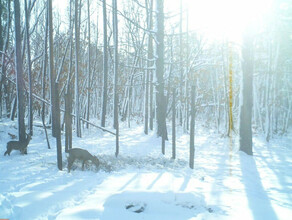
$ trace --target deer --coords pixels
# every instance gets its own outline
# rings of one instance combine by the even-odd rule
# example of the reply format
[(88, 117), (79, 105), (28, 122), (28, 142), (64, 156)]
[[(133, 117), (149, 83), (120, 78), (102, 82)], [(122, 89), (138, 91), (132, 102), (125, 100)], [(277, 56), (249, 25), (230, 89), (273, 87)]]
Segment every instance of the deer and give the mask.
[(100, 163), (97, 157), (92, 155), (86, 150), (79, 148), (71, 148), (73, 149), (69, 149), (67, 153), (69, 154), (68, 158), (68, 165), (67, 170), (68, 168), (68, 173), (69, 173), (73, 164), (76, 159), (78, 159), (82, 161), (82, 170), (84, 170), (84, 165), (86, 161), (90, 160), (98, 167)]
[(27, 154), (27, 147), (31, 139), (31, 137), (28, 133), (27, 136), (27, 138), (23, 141), (10, 141), (8, 142), (6, 147), (7, 149), (5, 153), (4, 154), (5, 157), (7, 153), (10, 156), (11, 151), (14, 150), (18, 150), (22, 153), (20, 154)]

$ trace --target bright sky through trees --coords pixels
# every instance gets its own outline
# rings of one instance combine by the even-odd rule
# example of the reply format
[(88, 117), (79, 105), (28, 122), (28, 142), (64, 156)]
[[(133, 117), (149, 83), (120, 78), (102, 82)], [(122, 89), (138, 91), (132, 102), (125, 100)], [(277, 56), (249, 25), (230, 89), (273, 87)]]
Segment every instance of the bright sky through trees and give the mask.
[[(183, 0), (183, 14), (184, 24), (186, 20), (187, 9), (189, 13), (189, 30), (202, 33), (211, 39), (220, 39), (224, 38), (230, 40), (228, 41), (240, 42), (243, 29), (247, 24), (252, 22), (254, 25), (259, 26), (269, 15), (272, 9), (273, 0), (196, 0)], [(172, 1), (174, 0), (164, 0), (165, 12), (171, 15), (179, 13), (180, 0)], [(59, 10), (61, 17), (63, 21), (67, 19), (67, 9), (68, 1), (53, 0), (54, 10)], [(95, 10), (92, 10), (92, 22), (96, 22), (96, 17)], [(118, 2), (120, 10), (122, 10), (124, 0), (119, 0)], [(90, 1), (93, 8), (102, 3), (98, 2)], [(107, 5), (111, 5), (111, 1), (109, 1)], [(175, 19), (179, 19), (178, 15)]]
[[(252, 22), (256, 25), (258, 25), (263, 21), (263, 17), (267, 16), (271, 10), (273, 0), (203, 0), (183, 0), (183, 6), (184, 10), (189, 9), (189, 22), (190, 30), (197, 30), (206, 34), (210, 38), (215, 38), (215, 39), (223, 37), (235, 42), (240, 41), (241, 35), (244, 28), (248, 23)], [(178, 6), (173, 6), (172, 4), (173, 10), (177, 10)], [(176, 1), (178, 5), (179, 5), (179, 1)], [(167, 2), (165, 5), (168, 6)]]

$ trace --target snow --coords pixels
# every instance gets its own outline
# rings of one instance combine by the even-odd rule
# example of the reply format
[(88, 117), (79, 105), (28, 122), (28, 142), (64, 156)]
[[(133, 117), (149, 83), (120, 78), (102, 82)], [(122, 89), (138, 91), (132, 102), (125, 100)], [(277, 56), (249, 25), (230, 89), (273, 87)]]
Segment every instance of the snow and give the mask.
[(171, 142), (166, 142), (166, 156), (161, 154), (160, 141), (153, 132), (148, 135), (144, 135), (142, 126), (138, 125), (130, 129), (125, 127), (121, 127), (120, 138), (120, 154), (117, 159), (114, 155), (115, 149), (115, 137), (92, 128), (84, 131), (83, 139), (73, 137), (73, 146), (86, 149), (100, 159), (102, 165), (98, 169), (89, 162), (86, 166), (85, 171), (81, 171), (81, 163), (75, 163), (70, 173), (67, 172), (67, 156), (63, 152), (63, 171), (57, 170), (55, 145), (54, 138), (50, 139), (52, 149), (47, 149), (44, 132), (41, 127), (35, 127), (34, 134), (28, 149), (28, 155), (21, 155), (19, 151), (12, 151), (11, 156), (3, 156), (6, 149), (6, 144), (10, 139), (8, 133), (17, 134), (16, 123), (4, 119), (0, 123), (0, 147), (1, 151), (0, 160), (0, 218), (19, 219), (71, 219), (221, 219), (292, 219), (292, 160), (291, 135), (275, 138), (268, 143), (259, 135), (254, 137), (254, 156), (250, 156), (238, 151), (238, 141), (234, 138), (231, 143), (229, 138), (224, 138), (212, 131), (197, 128), (195, 142), (195, 170), (188, 169), (189, 147), (189, 136), (178, 129), (177, 140), (177, 159), (171, 159)]

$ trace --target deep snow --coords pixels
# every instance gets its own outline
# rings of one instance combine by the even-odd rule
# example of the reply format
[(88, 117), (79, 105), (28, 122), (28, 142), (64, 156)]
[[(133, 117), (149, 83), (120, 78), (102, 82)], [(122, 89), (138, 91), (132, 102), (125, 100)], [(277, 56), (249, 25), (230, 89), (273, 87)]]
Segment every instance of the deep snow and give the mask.
[(292, 158), (291, 135), (276, 138), (267, 143), (259, 136), (254, 135), (254, 156), (248, 156), (238, 150), (237, 139), (231, 140), (206, 129), (196, 131), (195, 146), (195, 170), (188, 169), (189, 136), (178, 129), (177, 150), (177, 160), (171, 159), (171, 142), (167, 142), (165, 157), (161, 154), (160, 141), (152, 131), (149, 136), (143, 134), (143, 126), (138, 125), (131, 129), (122, 128), (120, 134), (120, 154), (117, 159), (114, 155), (115, 149), (115, 137), (92, 128), (84, 133), (82, 139), (73, 137), (73, 146), (87, 149), (91, 153), (97, 155), (101, 162), (99, 170), (89, 162), (86, 167), (85, 171), (81, 171), (81, 163), (74, 163), (72, 173), (67, 173), (67, 162), (65, 153), (63, 153), (63, 171), (58, 171), (56, 163), (56, 152), (54, 139), (50, 139), (52, 149), (47, 149), (43, 128), (35, 127), (33, 138), (28, 149), (28, 155), (21, 155), (19, 151), (13, 151), (10, 156), (3, 156), (6, 149), (6, 142), (10, 140), (8, 133), (17, 134), (16, 123), (6, 120), (1, 120), (0, 126), (0, 218), (19, 219), (121, 219), (283, 219), (292, 219)]

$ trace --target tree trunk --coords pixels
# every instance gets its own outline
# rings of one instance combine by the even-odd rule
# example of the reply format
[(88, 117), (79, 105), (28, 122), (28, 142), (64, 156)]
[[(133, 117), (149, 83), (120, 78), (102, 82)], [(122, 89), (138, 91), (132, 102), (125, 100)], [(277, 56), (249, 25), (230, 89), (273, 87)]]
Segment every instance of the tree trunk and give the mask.
[(48, 0), (48, 14), (49, 22), (48, 20), (49, 28), (49, 64), (50, 80), (51, 100), (51, 111), (52, 129), (52, 133), (53, 137), (56, 137), (56, 117), (55, 106), (56, 100), (55, 102), (56, 96), (55, 91), (56, 91), (54, 87), (56, 78), (54, 68), (54, 58), (53, 39), (53, 29), (52, 10), (52, 0)]
[(232, 134), (231, 133), (233, 130), (233, 113), (232, 109), (233, 105), (233, 86), (232, 88), (233, 82), (233, 65), (232, 48), (230, 44), (229, 47), (229, 80), (229, 119), (228, 134), (229, 138)]
[(77, 137), (81, 137), (81, 131), (80, 116), (79, 97), (79, 52), (80, 36), (80, 32), (79, 13), (79, 9), (78, 0), (75, 0), (75, 110), (76, 118), (75, 116), (76, 124), (76, 131)]
[(242, 55), (242, 76), (241, 95), (239, 127), (239, 138), (240, 150), (248, 154), (249, 155), (253, 155), (252, 146), (252, 114), (253, 92), (253, 73), (254, 69), (253, 52), (253, 38), (251, 35), (250, 30), (246, 30), (243, 40)]
[(118, 70), (119, 65), (118, 48), (118, 28), (117, 9), (117, 0), (113, 0), (112, 2), (113, 10), (113, 28), (114, 48), (114, 123), (113, 123), (116, 130), (116, 151), (115, 153), (116, 157), (118, 156), (119, 152), (119, 126), (118, 107), (119, 103), (118, 102)]
[[(46, 85), (46, 81), (47, 65), (47, 61), (48, 57), (47, 50), (48, 26), (48, 9), (47, 7), (46, 14), (46, 19), (45, 34), (44, 49), (43, 66), (43, 70), (42, 68), (43, 73), (42, 78), (42, 97), (45, 101)], [(45, 122), (45, 106), (46, 108), (44, 101), (42, 104), (42, 120), (44, 124)]]
[(119, 66), (118, 47), (118, 29), (117, 10), (117, 0), (113, 0), (112, 2), (113, 8), (113, 29), (114, 47), (114, 69), (113, 67), (114, 73), (114, 119), (113, 124), (115, 129), (117, 129), (118, 125), (118, 74)]
[[(147, 134), (148, 134), (149, 121), (149, 85), (150, 75), (152, 71), (152, 70), (149, 69), (152, 67), (153, 63), (152, 61), (153, 57), (153, 45), (152, 36), (149, 32), (148, 36), (148, 40), (147, 59), (147, 65), (146, 76), (145, 95), (145, 109), (144, 128), (144, 133)], [(153, 0), (150, 1), (150, 5), (148, 7), (148, 0), (145, 0), (146, 5), (147, 5), (146, 9), (147, 17), (147, 26), (148, 30), (152, 30), (153, 22), (152, 18), (153, 4)]]
[[(88, 73), (87, 90), (87, 121), (89, 121), (90, 115), (90, 103), (91, 83), (91, 63), (90, 59), (91, 55), (90, 52), (91, 42), (90, 37), (91, 39), (90, 32), (90, 9), (89, 0), (87, 0), (87, 4), (88, 20)], [(86, 127), (89, 128), (89, 124), (87, 123)]]
[(173, 93), (172, 108), (172, 158), (175, 159), (176, 157), (176, 90), (174, 87), (172, 93)]
[(14, 121), (14, 119), (16, 111), (17, 102), (17, 98), (16, 96), (13, 100), (12, 105), (10, 116), (11, 121)]
[(183, 59), (182, 55), (183, 51), (182, 34), (182, 0), (180, 0), (180, 16), (179, 33), (179, 45), (180, 49), (179, 50), (179, 60), (180, 78), (180, 96), (179, 94), (180, 99), (179, 116), (179, 121), (181, 127), (183, 123), (183, 114), (182, 116), (183, 108)]
[[(55, 102), (56, 112), (56, 141), (57, 147), (56, 145), (57, 153), (57, 161), (58, 169), (61, 170), (62, 170), (62, 153), (61, 138), (61, 134), (60, 117), (60, 106), (59, 95), (56, 95), (56, 100), (55, 98), (56, 104)], [(55, 94), (58, 94), (58, 84), (56, 81), (54, 88), (55, 86), (55, 90), (56, 88)]]
[(28, 12), (27, 5), (27, 0), (24, 0), (25, 4), (25, 23), (26, 29), (25, 27), (26, 33), (27, 52), (28, 74), (29, 82), (29, 114), (28, 121), (29, 133), (31, 137), (33, 134), (33, 111), (32, 106), (33, 102), (32, 93), (32, 86), (33, 88), (32, 81), (32, 74), (31, 65), (30, 46), (30, 41), (29, 26), (29, 22), (30, 16)]
[(107, 37), (107, 21), (106, 4), (106, 0), (103, 0), (103, 35), (104, 33), (103, 40), (104, 38), (103, 47), (103, 99), (102, 106), (101, 125), (103, 127), (105, 127), (106, 117), (107, 99), (108, 81), (108, 62)]
[(163, 139), (164, 140), (168, 140), (167, 136), (166, 119), (166, 108), (167, 110), (166, 102), (166, 98), (164, 94), (164, 13), (163, 9), (164, 5), (164, 1), (162, 0), (157, 0), (156, 7), (157, 14), (156, 31), (157, 29), (156, 36), (156, 57), (157, 55), (156, 64), (156, 76), (157, 80), (156, 91), (157, 91), (156, 96), (156, 100), (157, 106), (156, 110), (157, 114), (157, 135)]
[(23, 67), (21, 49), (21, 37), (20, 16), (20, 7), (19, 0), (14, 0), (14, 17), (15, 39), (15, 54), (16, 76), (17, 97), (18, 111), (17, 109), (18, 124), (18, 133), (19, 141), (24, 142), (26, 138), (25, 129), (24, 117), (25, 113), (24, 98), (24, 90), (23, 71)]
[(191, 115), (190, 132), (190, 156), (189, 165), (192, 170), (194, 168), (194, 164), (195, 148), (194, 144), (195, 138), (195, 86), (192, 86), (191, 93)]
[[(6, 95), (8, 92), (6, 76), (6, 69), (5, 56), (8, 48), (9, 42), (9, 37), (11, 22), (11, 7), (10, 0), (7, 0), (7, 15), (6, 32), (6, 36), (3, 50), (4, 54), (2, 54), (2, 60), (1, 73), (2, 73), (0, 77), (1, 78), (0, 83), (0, 119), (2, 116), (2, 96), (2, 84), (4, 87), (4, 92)], [(10, 108), (11, 108), (9, 100), (9, 96), (7, 94), (6, 98), (6, 110), (7, 112), (11, 110)], [(0, 28), (2, 28), (2, 26), (0, 23)], [(1, 5), (1, 3), (0, 2), (0, 7), (2, 7)], [(1, 15), (0, 14), (0, 19), (1, 19)], [(2, 12), (2, 8), (0, 9)], [(2, 37), (1, 33), (0, 35)]]

